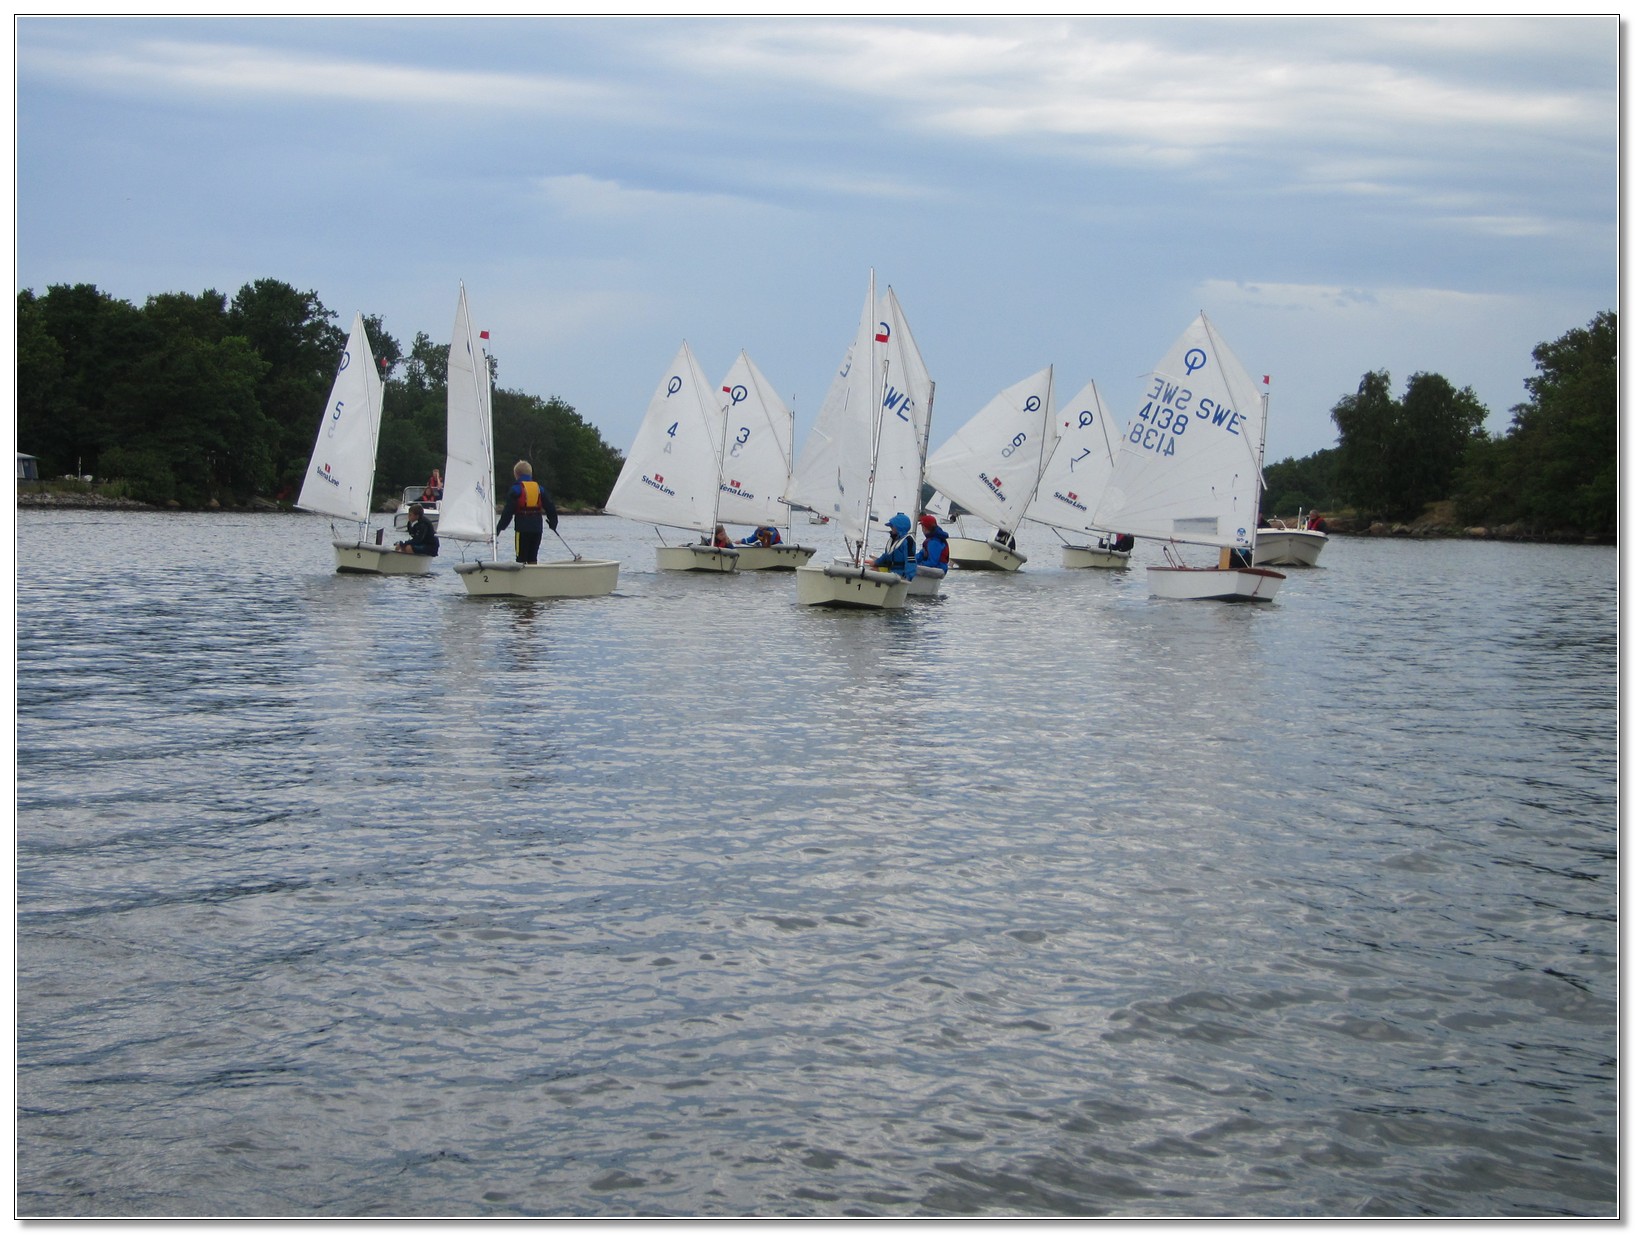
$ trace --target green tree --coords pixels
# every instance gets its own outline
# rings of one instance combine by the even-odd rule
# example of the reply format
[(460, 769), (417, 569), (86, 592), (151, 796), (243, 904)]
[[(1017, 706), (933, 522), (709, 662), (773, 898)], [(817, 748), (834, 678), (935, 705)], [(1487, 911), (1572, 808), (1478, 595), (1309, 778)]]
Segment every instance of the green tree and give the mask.
[(1533, 399), (1512, 409), (1512, 426), (1506, 434), (1469, 455), (1458, 477), (1457, 505), (1468, 522), (1498, 524), (1521, 523), (1540, 536), (1561, 531), (1596, 537), (1615, 535), (1617, 511), (1617, 313), (1604, 310), (1585, 327), (1573, 329), (1551, 343), (1540, 343), (1532, 353), (1538, 371), (1524, 382)]
[(1441, 374), (1414, 373), (1401, 402), (1390, 395), (1390, 374), (1380, 371), (1365, 374), (1355, 395), (1343, 398), (1330, 412), (1340, 436), (1334, 478), (1342, 497), (1364, 513), (1403, 519), (1417, 517), (1428, 503), (1451, 496), (1456, 472), (1472, 442), (1480, 438), (1487, 410), (1469, 387), (1457, 391)]
[(1438, 374), (1416, 373), (1410, 377), (1400, 408), (1396, 438), (1390, 452), (1392, 513), (1413, 518), (1430, 502), (1446, 499), (1453, 491), (1455, 473), (1473, 439), (1483, 435), (1483, 424), (1489, 412), (1469, 386), (1457, 391), (1447, 379)]
[(1367, 512), (1384, 511), (1389, 503), (1389, 443), (1398, 408), (1390, 393), (1390, 374), (1384, 371), (1370, 372), (1364, 375), (1355, 394), (1343, 397), (1330, 412), (1339, 434), (1334, 477), (1346, 501)]
[(1538, 372), (1525, 381), (1532, 400), (1512, 410), (1518, 447), (1527, 458), (1531, 482), (1522, 490), (1525, 517), (1538, 521), (1553, 516), (1564, 526), (1586, 533), (1605, 534), (1615, 530), (1617, 501), (1617, 313), (1604, 310), (1587, 327), (1574, 329), (1552, 343), (1540, 344), (1532, 353)]
[(1330, 510), (1341, 504), (1335, 476), (1339, 451), (1331, 448), (1300, 459), (1288, 458), (1264, 468), (1265, 492), (1262, 501), (1262, 514), (1282, 518), (1291, 518), (1303, 511)]
[(117, 443), (109, 418), (109, 393), (130, 361), (141, 354), (149, 339), (140, 312), (127, 302), (110, 297), (91, 284), (51, 285), (42, 298), (27, 291), (19, 295), (17, 378), (18, 447), (41, 458), (43, 476), (87, 470), (100, 474), (97, 459), (103, 449)]
[(297, 486), (311, 452), (314, 435), (347, 334), (334, 323), (335, 314), (325, 308), (314, 291), (300, 292), (289, 284), (267, 278), (244, 285), (234, 297), (228, 315), (228, 332), (243, 337), (267, 365), (256, 390), (261, 409), (279, 428), (274, 457), (280, 487)]

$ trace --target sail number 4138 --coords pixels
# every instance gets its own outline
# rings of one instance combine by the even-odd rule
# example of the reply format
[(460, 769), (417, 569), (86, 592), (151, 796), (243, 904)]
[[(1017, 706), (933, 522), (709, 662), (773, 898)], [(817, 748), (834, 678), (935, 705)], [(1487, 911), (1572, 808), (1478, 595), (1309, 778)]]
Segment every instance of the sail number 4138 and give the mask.
[(1149, 399), (1137, 415), (1144, 424), (1137, 424), (1132, 421), (1126, 437), (1130, 444), (1162, 455), (1171, 456), (1175, 453), (1175, 438), (1187, 431), (1188, 414), (1175, 411), (1174, 407), (1161, 404)]

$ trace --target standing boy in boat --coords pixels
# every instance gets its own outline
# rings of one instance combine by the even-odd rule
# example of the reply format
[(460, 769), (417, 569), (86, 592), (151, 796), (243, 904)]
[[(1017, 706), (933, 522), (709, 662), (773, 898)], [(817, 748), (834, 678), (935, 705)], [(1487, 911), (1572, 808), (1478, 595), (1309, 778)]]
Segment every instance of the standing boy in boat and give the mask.
[(516, 562), (537, 565), (537, 555), (546, 524), (554, 533), (558, 523), (558, 515), (549, 492), (531, 476), (531, 463), (520, 459), (513, 468), (515, 482), (511, 487), (496, 530), (501, 533), (515, 520)]

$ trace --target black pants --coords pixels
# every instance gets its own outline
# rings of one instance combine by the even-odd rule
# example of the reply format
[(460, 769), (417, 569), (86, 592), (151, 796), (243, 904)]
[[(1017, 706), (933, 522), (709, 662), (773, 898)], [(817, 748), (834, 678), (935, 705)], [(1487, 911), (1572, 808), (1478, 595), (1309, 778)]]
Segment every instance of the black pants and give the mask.
[(520, 563), (536, 564), (544, 529), (542, 517), (537, 517), (531, 520), (520, 518), (516, 521), (515, 532), (516, 561)]

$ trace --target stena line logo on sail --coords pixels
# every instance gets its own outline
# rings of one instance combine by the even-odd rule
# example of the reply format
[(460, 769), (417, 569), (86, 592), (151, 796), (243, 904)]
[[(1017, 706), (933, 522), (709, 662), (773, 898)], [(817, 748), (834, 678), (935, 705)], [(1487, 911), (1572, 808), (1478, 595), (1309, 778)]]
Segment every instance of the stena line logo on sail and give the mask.
[(341, 482), (338, 477), (332, 474), (330, 465), (326, 462), (320, 468), (316, 469), (316, 475), (323, 480), (338, 488)]
[(1002, 481), (996, 477), (990, 477), (985, 471), (978, 476), (996, 499), (1003, 503), (1008, 501), (1008, 497), (1002, 492)]
[(643, 474), (642, 482), (647, 485), (670, 497), (676, 496), (675, 491), (671, 488), (665, 485), (663, 475), (656, 473), (652, 475)]
[(733, 497), (753, 500), (755, 496), (753, 492), (743, 487), (738, 480), (732, 480), (719, 486), (721, 493)]
[(1052, 495), (1054, 499), (1060, 501), (1081, 513), (1088, 514), (1088, 508), (1079, 498), (1077, 494), (1070, 491), (1066, 493), (1055, 491)]

